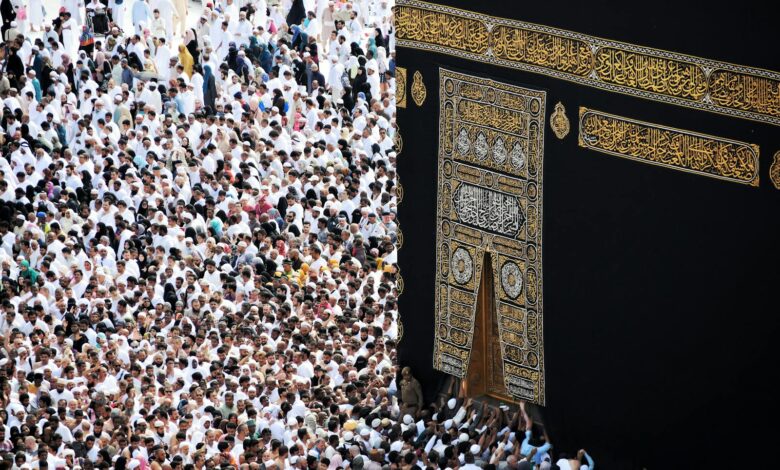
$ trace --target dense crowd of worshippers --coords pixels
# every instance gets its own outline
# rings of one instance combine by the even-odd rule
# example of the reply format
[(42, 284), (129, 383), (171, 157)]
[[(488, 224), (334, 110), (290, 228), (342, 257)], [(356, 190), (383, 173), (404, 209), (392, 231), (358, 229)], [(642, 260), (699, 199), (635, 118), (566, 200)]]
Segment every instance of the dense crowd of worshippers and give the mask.
[(425, 404), (420, 385), (408, 368), (398, 369), (397, 257), (396, 90), (391, 1), (220, 0), (206, 3), (188, 28), (189, 5), (184, 0), (64, 0), (58, 11), (45, 11), (41, 0), (2, 0), (0, 183), (0, 335), (0, 469), (231, 469), (530, 468), (593, 469), (588, 453), (555, 456), (544, 432), (524, 413), (445, 396), (437, 403)]

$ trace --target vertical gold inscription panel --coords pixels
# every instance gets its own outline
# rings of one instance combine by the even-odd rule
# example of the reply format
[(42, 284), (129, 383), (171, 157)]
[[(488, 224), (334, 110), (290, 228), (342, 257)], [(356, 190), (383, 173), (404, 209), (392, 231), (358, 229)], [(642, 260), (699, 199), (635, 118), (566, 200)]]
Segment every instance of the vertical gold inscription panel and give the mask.
[[(492, 269), (495, 278), (493, 296), (497, 316), (499, 341), (505, 386), (511, 397), (545, 405), (542, 305), (542, 204), (543, 156), (546, 97), (545, 92), (440, 69), (439, 93), (440, 99), (437, 206), (437, 253), (435, 306), (436, 314), (435, 368), (461, 378), (466, 378), (473, 341), (477, 297), (483, 269)], [(483, 266), (485, 251), (490, 253), (490, 266)]]

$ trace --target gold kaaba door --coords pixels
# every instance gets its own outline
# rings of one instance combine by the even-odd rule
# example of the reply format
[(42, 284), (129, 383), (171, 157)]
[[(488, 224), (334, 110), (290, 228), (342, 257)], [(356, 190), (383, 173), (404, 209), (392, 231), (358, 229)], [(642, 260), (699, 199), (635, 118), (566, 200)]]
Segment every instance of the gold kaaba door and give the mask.
[(501, 398), (509, 396), (544, 406), (544, 367), (543, 356), (541, 231), (543, 162), (546, 93), (440, 69), (439, 172), (437, 195), (437, 255), (435, 304), (436, 336), (434, 347), (434, 368), (460, 379), (461, 387), (469, 385), (471, 397), (485, 395)]
[(493, 264), (490, 259), (490, 252), (485, 252), (484, 267), (479, 288), (473, 339), (473, 344), (465, 387), (467, 396), (474, 398), (483, 396), (487, 396), (505, 402), (514, 402), (507, 392), (504, 382), (503, 360), (500, 345), (498, 324), (495, 305), (494, 275), (491, 268)]

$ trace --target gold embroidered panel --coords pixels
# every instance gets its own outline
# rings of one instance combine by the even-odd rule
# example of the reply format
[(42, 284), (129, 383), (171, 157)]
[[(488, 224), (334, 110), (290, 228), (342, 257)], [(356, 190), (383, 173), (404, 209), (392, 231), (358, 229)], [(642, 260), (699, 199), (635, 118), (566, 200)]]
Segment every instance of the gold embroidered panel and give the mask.
[(780, 189), (780, 150), (774, 154), (773, 161), (770, 167), (770, 179), (776, 189)]
[(406, 85), (407, 73), (406, 68), (396, 66), (396, 106), (399, 108), (406, 108), (407, 97), (406, 92)]
[[(435, 286), (436, 332), (434, 368), (462, 378), (466, 377), (472, 346), (478, 293), (483, 267), (495, 272), (494, 294), (506, 390), (515, 398), (545, 405), (542, 321), (542, 266), (541, 247), (542, 181), (546, 93), (489, 80), (440, 69), (440, 105), (437, 206), (437, 261)], [(486, 252), (490, 254), (490, 266), (483, 266)]]
[(580, 107), (579, 146), (634, 160), (729, 181), (755, 186), (759, 185), (759, 147), (756, 145), (635, 120)]
[(399, 46), (437, 52), (540, 74), (589, 86), (667, 103), (780, 125), (780, 73), (756, 68), (714, 61), (686, 55), (618, 42), (535, 24), (490, 16), (417, 0), (398, 0), (395, 9), (396, 38)]
[(423, 81), (422, 73), (419, 70), (414, 72), (413, 76), (413, 80), (411, 88), (411, 95), (415, 104), (419, 107), (423, 106), (425, 99), (427, 95), (427, 91)]

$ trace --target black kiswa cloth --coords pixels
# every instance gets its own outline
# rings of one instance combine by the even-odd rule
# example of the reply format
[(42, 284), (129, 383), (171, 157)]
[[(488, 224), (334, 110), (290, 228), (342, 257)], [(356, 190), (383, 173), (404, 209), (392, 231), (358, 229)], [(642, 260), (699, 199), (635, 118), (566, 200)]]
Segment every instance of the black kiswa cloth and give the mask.
[[(779, 327), (777, 291), (780, 261), (780, 194), (768, 176), (774, 153), (780, 150), (780, 129), (770, 124), (621, 94), (529, 72), (398, 45), (398, 65), (407, 69), (407, 108), (398, 110), (398, 121), (405, 144), (397, 168), (405, 194), (398, 213), (405, 240), (398, 257), (405, 288), (399, 302), (404, 334), (399, 347), (400, 366), (410, 366), (431, 401), (446, 375), (434, 370), (436, 238), (439, 126), (439, 68), (547, 92), (544, 138), (543, 281), (546, 406), (540, 411), (556, 455), (585, 448), (602, 468), (701, 468), (722, 461), (719, 452), (725, 430), (737, 419), (741, 429), (751, 429), (751, 447), (770, 448), (774, 433), (762, 433), (763, 426), (780, 418), (780, 410), (769, 383), (780, 355), (774, 345)], [(524, 3), (521, 10), (510, 2), (447, 0), (438, 3), (609, 39), (780, 72), (780, 57), (764, 45), (778, 43), (778, 33), (767, 16), (746, 8), (738, 19), (724, 20), (721, 9), (665, 2), (617, 8), (542, 2)], [(735, 183), (601, 153), (578, 145), (580, 106), (643, 121), (760, 146), (759, 186)], [(548, 120), (557, 102), (563, 103), (572, 129), (561, 141), (551, 130)], [(421, 108), (411, 98), (412, 76), (420, 71), (428, 94)]]

